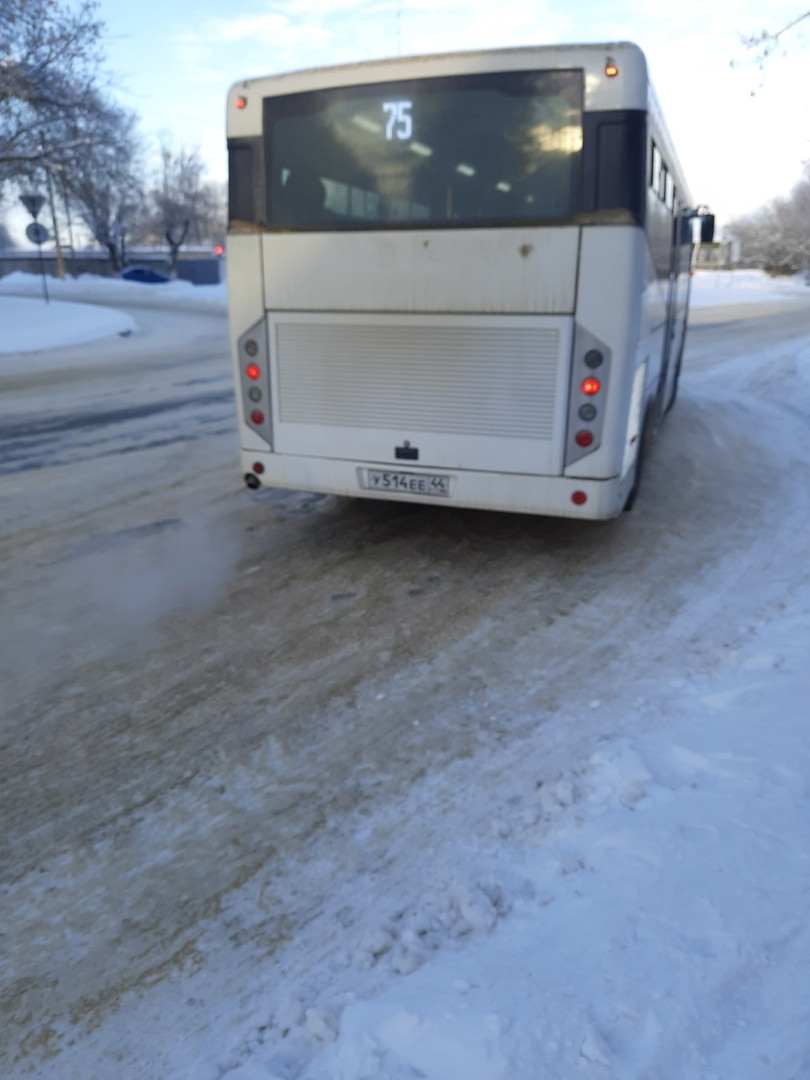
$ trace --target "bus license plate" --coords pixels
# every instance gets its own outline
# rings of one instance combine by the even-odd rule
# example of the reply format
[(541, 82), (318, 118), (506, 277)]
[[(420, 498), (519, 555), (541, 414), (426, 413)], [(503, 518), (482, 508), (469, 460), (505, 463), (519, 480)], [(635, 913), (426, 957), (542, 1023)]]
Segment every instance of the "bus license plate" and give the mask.
[(443, 497), (450, 497), (450, 477), (445, 475), (429, 474), (417, 474), (395, 471), (387, 471), (367, 470), (365, 487), (370, 490), (385, 492), (399, 492), (413, 494)]

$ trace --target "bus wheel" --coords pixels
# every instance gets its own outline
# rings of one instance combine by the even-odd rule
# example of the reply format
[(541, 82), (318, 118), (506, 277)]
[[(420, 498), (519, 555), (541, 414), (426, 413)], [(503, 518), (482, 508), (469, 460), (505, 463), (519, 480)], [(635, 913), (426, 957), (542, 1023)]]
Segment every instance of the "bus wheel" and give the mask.
[(634, 481), (624, 506), (624, 510), (628, 512), (632, 509), (640, 487), (644, 463), (649, 453), (652, 440), (655, 422), (655, 403), (652, 399), (647, 407), (636, 456)]

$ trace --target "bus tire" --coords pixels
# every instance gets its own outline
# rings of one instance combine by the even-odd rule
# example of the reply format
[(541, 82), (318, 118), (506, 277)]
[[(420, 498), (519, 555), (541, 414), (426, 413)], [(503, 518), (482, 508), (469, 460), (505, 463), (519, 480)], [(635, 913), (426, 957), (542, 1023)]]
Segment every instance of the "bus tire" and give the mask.
[(654, 399), (649, 402), (646, 410), (637, 452), (633, 485), (627, 497), (624, 507), (624, 511), (629, 511), (633, 508), (640, 486), (644, 464), (648, 455), (653, 436), (656, 412)]

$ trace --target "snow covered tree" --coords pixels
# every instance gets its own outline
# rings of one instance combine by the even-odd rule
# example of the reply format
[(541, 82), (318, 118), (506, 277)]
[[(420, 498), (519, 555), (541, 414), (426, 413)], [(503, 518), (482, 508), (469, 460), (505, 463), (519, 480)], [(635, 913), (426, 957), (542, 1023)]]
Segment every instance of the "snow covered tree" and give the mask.
[(807, 164), (804, 175), (789, 197), (775, 199), (764, 207), (729, 224), (725, 233), (739, 241), (741, 249), (741, 259), (744, 265), (761, 267), (772, 273), (793, 273), (810, 268), (810, 164)]

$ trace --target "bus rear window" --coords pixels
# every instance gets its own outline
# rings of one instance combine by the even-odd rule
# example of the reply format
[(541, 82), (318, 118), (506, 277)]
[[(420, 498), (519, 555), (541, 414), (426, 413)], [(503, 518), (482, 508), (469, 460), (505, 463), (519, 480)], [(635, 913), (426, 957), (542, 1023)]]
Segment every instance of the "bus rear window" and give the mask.
[(582, 143), (583, 79), (581, 70), (488, 73), (331, 89), (265, 99), (264, 110), (268, 225), (288, 229), (340, 229), (521, 224), (558, 219), (574, 214), (578, 207)]

